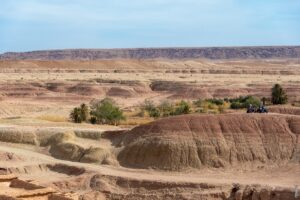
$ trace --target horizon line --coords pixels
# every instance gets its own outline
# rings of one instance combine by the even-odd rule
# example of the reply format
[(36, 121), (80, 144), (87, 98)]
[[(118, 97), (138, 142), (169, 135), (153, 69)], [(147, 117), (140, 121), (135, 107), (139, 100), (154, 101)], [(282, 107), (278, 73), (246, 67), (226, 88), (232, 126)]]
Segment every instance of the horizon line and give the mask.
[(279, 47), (277, 48), (284, 47), (300, 47), (300, 43), (295, 45), (248, 45), (244, 45), (238, 46), (240, 45), (234, 46), (198, 46), (192, 47), (187, 46), (161, 47), (127, 47), (105, 48), (64, 48), (58, 49), (60, 48), (54, 49), (42, 49), (23, 51), (10, 51), (0, 52), (0, 55), (11, 53), (32, 53), (36, 52), (53, 51), (63, 51), (82, 50), (90, 50), (94, 51), (101, 50), (128, 50), (149, 49), (197, 49), (216, 48), (262, 48)]

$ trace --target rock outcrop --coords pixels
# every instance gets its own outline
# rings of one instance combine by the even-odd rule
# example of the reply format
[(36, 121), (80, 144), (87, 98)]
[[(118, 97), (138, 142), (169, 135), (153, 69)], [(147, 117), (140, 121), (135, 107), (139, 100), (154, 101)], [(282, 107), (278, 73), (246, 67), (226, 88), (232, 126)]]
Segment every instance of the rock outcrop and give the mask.
[(255, 185), (225, 184), (193, 183), (187, 182), (176, 182), (154, 181), (135, 179), (118, 177), (99, 175), (101, 174), (95, 174), (90, 180), (90, 186), (93, 192), (89, 192), (85, 199), (96, 199), (95, 197), (105, 193), (107, 199), (127, 199), (138, 200), (136, 199), (153, 200), (163, 199), (170, 200), (190, 200), (194, 199), (217, 200), (300, 200), (300, 195), (297, 196), (295, 188), (273, 187), (256, 184)]
[[(0, 130), (0, 142), (4, 142), (22, 144), (26, 144), (38, 146), (43, 147), (48, 147), (50, 155), (54, 157), (60, 159), (88, 163), (95, 163), (102, 164), (117, 165), (117, 162), (114, 157), (111, 153), (109, 149), (98, 146), (88, 146), (81, 144), (77, 140), (81, 138), (99, 140), (101, 136), (101, 132), (92, 130), (79, 129), (74, 131), (67, 131), (63, 129), (46, 129), (18, 127), (2, 127)], [(20, 160), (23, 159), (13, 154), (5, 153), (0, 152), (0, 159), (3, 161), (7, 160), (11, 161), (16, 160)]]

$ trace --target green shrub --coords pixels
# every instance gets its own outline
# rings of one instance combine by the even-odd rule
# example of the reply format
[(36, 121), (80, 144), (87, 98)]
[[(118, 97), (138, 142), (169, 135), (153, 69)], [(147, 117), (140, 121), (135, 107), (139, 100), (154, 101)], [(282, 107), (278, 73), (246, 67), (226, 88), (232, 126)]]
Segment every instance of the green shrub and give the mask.
[(85, 104), (84, 103), (82, 104), (78, 107), (76, 107), (72, 110), (70, 114), (70, 118), (73, 122), (78, 123), (82, 123), (80, 122), (86, 121), (86, 123), (89, 119), (89, 107)]
[(96, 124), (97, 122), (97, 118), (94, 116), (93, 115), (90, 119), (91, 124)]
[(199, 99), (193, 102), (193, 103), (198, 109), (194, 112), (203, 113), (223, 113), (227, 107), (229, 103), (228, 104), (229, 100), (228, 98), (227, 101), (226, 101), (222, 99), (212, 98), (213, 99), (209, 99), (203, 100)]
[(142, 110), (146, 111), (149, 115), (151, 117), (156, 118), (160, 117), (160, 110), (156, 107), (152, 101), (146, 100), (145, 101), (143, 106), (142, 104)]
[(89, 117), (90, 117), (89, 112), (90, 114), (89, 110), (89, 107), (85, 104), (84, 103), (80, 105), (80, 113), (82, 121), (88, 121)]
[(174, 105), (171, 103), (167, 101), (165, 101), (161, 103), (158, 107), (159, 110), (162, 116), (165, 117), (172, 115), (173, 112), (174, 114)]
[(254, 106), (255, 107), (259, 107), (261, 103), (261, 102), (257, 97), (249, 96), (241, 97), (243, 96), (236, 98), (228, 100), (231, 102), (230, 108), (231, 107), (233, 109), (240, 109), (249, 107), (250, 104)]
[(123, 113), (113, 100), (106, 98), (95, 105), (94, 105), (94, 106), (91, 112), (91, 115), (96, 118), (97, 123), (104, 124), (117, 125), (121, 122), (119, 121), (125, 120)]
[(263, 105), (266, 105), (267, 98), (266, 97), (262, 97), (261, 100)]
[(248, 97), (245, 101), (244, 106), (244, 108), (248, 108), (250, 105), (250, 104), (254, 106), (255, 107), (259, 107), (261, 104), (260, 98), (259, 100), (257, 97), (249, 96)]
[(191, 112), (191, 108), (188, 102), (182, 100), (176, 108), (174, 112), (173, 114), (172, 112), (172, 115), (176, 115), (187, 114)]
[(145, 100), (143, 106), (142, 104), (142, 109), (148, 112), (156, 108), (153, 102), (149, 100)]
[(70, 118), (73, 122), (77, 123), (81, 123), (83, 121), (82, 118), (81, 113), (81, 109), (79, 107), (75, 107), (71, 112), (70, 114)]
[(157, 118), (161, 117), (160, 116), (160, 112), (158, 108), (154, 108), (148, 111), (150, 117)]
[(208, 102), (208, 109), (213, 110), (214, 110), (218, 109), (218, 105), (217, 105), (213, 103)]
[(222, 105), (224, 104), (224, 100), (222, 99), (218, 99), (214, 98), (212, 99), (207, 99), (206, 101), (211, 103), (214, 104), (219, 105), (217, 106)]
[(223, 105), (219, 105), (218, 108), (218, 112), (220, 113), (224, 113), (225, 109), (225, 106)]
[(197, 99), (199, 100), (193, 101), (193, 104), (197, 107), (202, 107), (203, 104), (203, 100), (201, 99)]
[(243, 104), (237, 101), (236, 102), (232, 102), (230, 106), (231, 109), (239, 109), (244, 108)]
[(286, 104), (288, 102), (288, 98), (285, 92), (281, 86), (282, 85), (276, 84), (275, 84), (272, 89), (272, 98), (271, 100), (273, 104)]

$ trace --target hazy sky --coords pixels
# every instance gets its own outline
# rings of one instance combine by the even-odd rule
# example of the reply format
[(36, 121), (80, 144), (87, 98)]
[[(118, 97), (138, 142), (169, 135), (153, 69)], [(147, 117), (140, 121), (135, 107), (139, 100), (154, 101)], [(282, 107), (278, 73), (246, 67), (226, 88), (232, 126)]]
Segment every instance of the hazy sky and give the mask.
[(184, 47), (225, 46), (268, 45), (300, 45), (300, 0), (0, 0), (0, 52), (13, 51), (24, 51), (44, 49), (87, 48), (114, 48), (137, 47)]

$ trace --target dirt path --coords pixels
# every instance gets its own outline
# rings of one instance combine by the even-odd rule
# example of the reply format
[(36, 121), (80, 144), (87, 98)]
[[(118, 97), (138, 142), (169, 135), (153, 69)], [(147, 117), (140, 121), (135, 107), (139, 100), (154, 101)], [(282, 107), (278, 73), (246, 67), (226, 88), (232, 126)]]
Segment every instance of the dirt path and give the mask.
[(88, 170), (93, 171), (105, 175), (128, 178), (129, 179), (135, 179), (152, 181), (175, 182), (205, 183), (214, 184), (229, 184), (233, 183), (248, 184), (257, 184), (273, 186), (292, 187), (296, 185), (300, 185), (300, 169), (299, 165), (291, 165), (279, 168), (277, 167), (265, 169), (261, 169), (253, 171), (245, 169), (218, 169), (216, 170), (206, 169), (195, 171), (194, 170), (183, 172), (166, 172), (149, 170), (131, 169), (120, 167), (80, 163), (61, 160), (56, 159), (50, 156), (24, 149), (8, 146), (0, 145), (0, 151), (13, 153), (28, 160), (17, 163), (0, 161), (0, 167), (20, 167), (44, 164), (48, 164), (60, 163), (79, 167), (83, 167)]

